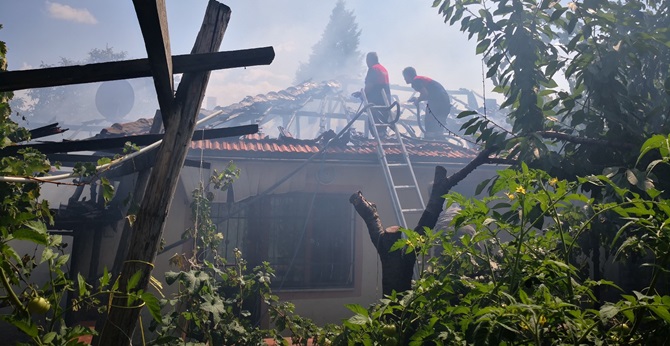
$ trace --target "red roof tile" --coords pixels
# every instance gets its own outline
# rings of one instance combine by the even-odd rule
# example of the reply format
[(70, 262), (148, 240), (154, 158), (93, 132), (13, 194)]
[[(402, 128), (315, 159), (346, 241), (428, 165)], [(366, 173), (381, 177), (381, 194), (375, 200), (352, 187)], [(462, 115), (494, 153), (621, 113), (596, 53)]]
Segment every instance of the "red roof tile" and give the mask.
[[(252, 138), (247, 137), (240, 139), (230, 139), (195, 141), (191, 143), (191, 148), (218, 151), (227, 151), (226, 155), (235, 156), (242, 156), (251, 158), (268, 157), (282, 158), (290, 156), (295, 158), (297, 154), (307, 157), (320, 151), (320, 146), (315, 140), (286, 139)], [(445, 142), (432, 142), (413, 140), (405, 140), (405, 145), (413, 160), (440, 161), (447, 159), (470, 159), (475, 157), (477, 153), (475, 150), (464, 148)], [(360, 141), (357, 146), (351, 143), (345, 146), (330, 145), (325, 153), (335, 159), (363, 160), (372, 156), (376, 157), (377, 144), (375, 140)], [(386, 147), (386, 155), (400, 155), (401, 151), (399, 147)]]

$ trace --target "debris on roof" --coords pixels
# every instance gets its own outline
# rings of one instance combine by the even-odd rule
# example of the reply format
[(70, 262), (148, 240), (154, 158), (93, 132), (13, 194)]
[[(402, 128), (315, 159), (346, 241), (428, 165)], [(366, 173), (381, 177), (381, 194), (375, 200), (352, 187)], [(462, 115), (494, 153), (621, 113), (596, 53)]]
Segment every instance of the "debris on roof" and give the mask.
[(103, 129), (100, 134), (96, 135), (95, 138), (104, 137), (116, 137), (123, 136), (144, 134), (148, 133), (153, 123), (153, 119), (142, 118), (135, 121), (126, 123), (115, 123), (110, 127)]
[(337, 81), (319, 82), (305, 82), (301, 84), (287, 88), (278, 92), (271, 92), (254, 96), (248, 96), (238, 103), (223, 107), (218, 107), (214, 110), (223, 110), (222, 115), (216, 118), (216, 122), (209, 126), (215, 126), (229, 122), (234, 124), (248, 122), (255, 122), (267, 112), (270, 110), (276, 114), (289, 114), (302, 108), (308, 102), (313, 99), (322, 98), (327, 95), (336, 93), (340, 88), (340, 84)]
[[(326, 95), (336, 93), (340, 86), (336, 81), (320, 82), (306, 82), (299, 85), (290, 87), (277, 92), (271, 92), (254, 96), (247, 96), (242, 101), (223, 107), (216, 107), (214, 111), (221, 111), (221, 115), (209, 121), (206, 127), (211, 128), (223, 125), (234, 126), (242, 124), (255, 123), (270, 109), (275, 113), (290, 113), (301, 109), (307, 101), (317, 98), (322, 98)], [(154, 120), (143, 118), (133, 122), (123, 123), (116, 123), (109, 127), (102, 130), (96, 137), (111, 137), (133, 135), (148, 133)]]

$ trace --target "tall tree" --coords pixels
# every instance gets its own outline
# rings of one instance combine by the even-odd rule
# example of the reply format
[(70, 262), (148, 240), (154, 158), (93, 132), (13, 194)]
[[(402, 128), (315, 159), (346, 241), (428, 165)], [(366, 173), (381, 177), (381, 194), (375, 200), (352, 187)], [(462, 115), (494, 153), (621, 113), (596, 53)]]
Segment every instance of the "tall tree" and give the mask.
[(358, 50), (360, 31), (353, 11), (345, 9), (345, 4), (344, 0), (338, 0), (331, 14), (330, 19), (319, 41), (314, 45), (308, 63), (301, 63), (296, 73), (295, 82), (299, 83), (311, 79), (317, 81), (345, 78), (356, 78), (362, 71), (362, 53)]
[[(496, 11), (472, 2), (435, 1), (434, 5), (450, 24), (461, 23), (461, 29), (477, 40), (477, 53), (482, 55), (489, 69), (487, 75), (499, 86), (495, 89), (506, 97), (501, 107), (511, 109), (509, 116), (513, 126), (511, 131), (505, 131), (473, 112), (461, 115), (474, 117), (467, 124), (469, 133), (481, 133), (477, 141), (507, 149), (503, 155), (545, 170), (557, 177), (571, 179), (575, 177), (601, 173), (608, 167), (617, 180), (639, 181), (639, 187), (644, 188), (645, 177), (634, 169), (640, 146), (650, 135), (670, 132), (670, 99), (668, 95), (670, 83), (670, 48), (667, 44), (670, 34), (666, 29), (670, 23), (668, 1), (640, 0), (621, 2), (600, 0), (566, 3), (543, 1), (505, 1), (495, 0)], [(669, 186), (667, 181), (660, 181), (661, 186)]]

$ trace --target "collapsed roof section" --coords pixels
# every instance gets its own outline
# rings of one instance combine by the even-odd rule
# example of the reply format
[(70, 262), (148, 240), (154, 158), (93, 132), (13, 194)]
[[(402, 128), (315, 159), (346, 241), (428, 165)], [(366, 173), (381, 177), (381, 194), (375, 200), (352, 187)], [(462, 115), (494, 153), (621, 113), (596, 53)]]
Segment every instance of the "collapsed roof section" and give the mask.
[[(232, 158), (254, 158), (258, 159), (287, 158), (300, 159), (308, 157), (321, 150), (329, 140), (353, 118), (361, 102), (344, 94), (338, 81), (318, 82), (307, 82), (278, 91), (254, 96), (248, 96), (241, 101), (224, 107), (217, 107), (213, 110), (201, 110), (201, 118), (216, 112), (221, 114), (202, 124), (207, 129), (254, 124), (258, 124), (261, 130), (258, 134), (220, 139), (206, 138), (198, 141), (196, 135), (191, 145), (192, 149), (224, 152)], [(459, 137), (445, 137), (445, 141), (428, 141), (418, 138), (411, 129), (417, 122), (403, 114), (401, 120), (400, 132), (406, 136), (405, 142), (409, 154), (422, 162), (439, 163), (448, 160), (468, 160), (475, 156), (476, 152), (468, 147), (468, 143)], [(351, 161), (377, 161), (376, 150), (376, 142), (367, 135), (365, 119), (361, 117), (354, 125), (350, 134), (327, 148), (328, 157), (332, 159)], [(153, 121), (149, 119), (140, 119), (134, 122), (114, 125), (101, 131), (97, 138), (137, 135), (149, 132)], [(389, 152), (390, 155), (401, 154)]]
[(340, 95), (340, 85), (337, 81), (320, 82), (307, 82), (276, 92), (271, 92), (254, 96), (247, 96), (240, 102), (224, 107), (216, 107), (214, 111), (221, 110), (222, 114), (209, 124), (208, 127), (216, 127), (225, 124), (228, 126), (234, 126), (239, 124), (256, 123), (262, 123), (265, 118), (271, 118), (278, 115), (283, 116), (292, 115), (301, 110), (311, 101), (331, 97), (336, 97)]
[[(207, 128), (214, 128), (224, 126), (231, 126), (260, 123), (266, 118), (272, 118), (278, 115), (284, 116), (294, 114), (302, 109), (311, 101), (325, 98), (331, 96), (338, 95), (340, 86), (336, 81), (319, 83), (307, 82), (276, 92), (245, 97), (242, 101), (223, 107), (217, 107), (213, 110), (201, 110), (201, 116), (207, 116), (215, 112), (222, 113), (203, 125)], [(117, 123), (102, 130), (95, 138), (113, 137), (144, 134), (148, 133), (153, 123), (152, 119), (143, 118), (136, 121), (127, 123)]]

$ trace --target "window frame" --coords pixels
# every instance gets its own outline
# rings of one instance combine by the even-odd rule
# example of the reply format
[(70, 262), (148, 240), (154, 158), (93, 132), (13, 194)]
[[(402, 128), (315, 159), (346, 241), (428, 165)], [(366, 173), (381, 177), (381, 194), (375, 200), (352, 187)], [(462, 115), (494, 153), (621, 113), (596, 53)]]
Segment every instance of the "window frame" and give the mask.
[[(223, 256), (227, 258), (229, 264), (234, 262), (233, 248), (242, 250), (242, 257), (247, 260), (249, 270), (267, 260), (276, 273), (271, 286), (277, 292), (306, 291), (326, 291), (349, 290), (356, 288), (356, 226), (355, 211), (346, 194), (330, 192), (316, 192), (295, 191), (285, 193), (251, 197), (245, 200), (233, 204), (223, 203), (213, 203), (212, 218), (224, 237), (221, 250)], [(319, 251), (310, 245), (314, 239), (313, 235), (320, 223), (337, 221), (343, 219), (339, 225), (328, 228), (336, 231), (340, 235), (347, 231), (349, 238), (344, 240), (346, 251), (342, 258), (330, 260), (331, 272), (339, 272), (338, 276), (339, 284), (313, 278), (312, 274), (321, 272), (314, 268), (312, 251)], [(271, 255), (270, 250), (277, 251), (276, 244), (267, 244), (272, 240), (269, 236), (273, 227), (268, 225), (285, 218), (291, 221), (286, 224), (294, 223), (303, 224), (303, 227), (295, 227), (297, 234), (292, 238), (304, 239), (298, 241), (302, 249), (297, 249), (304, 253), (303, 260), (299, 261), (300, 256), (295, 249), (288, 250), (291, 256), (288, 265), (273, 263), (276, 253)], [(321, 212), (332, 205), (323, 205), (327, 201), (341, 201), (339, 213), (325, 221), (313, 209), (310, 214), (295, 219), (300, 213), (298, 207), (313, 205), (313, 208), (324, 208)], [(270, 210), (273, 202), (277, 203), (282, 199), (286, 202), (294, 201), (297, 206), (291, 210), (299, 214), (274, 214), (277, 210)], [(302, 265), (309, 269), (302, 271), (303, 277), (302, 283), (290, 284), (282, 274), (281, 265), (287, 266), (286, 272), (295, 276), (294, 271)], [(280, 213), (288, 207), (283, 204), (278, 209)], [(283, 226), (275, 224), (275, 231)], [(319, 239), (328, 240), (328, 236)], [(232, 222), (235, 227), (229, 227)], [(328, 265), (328, 261), (321, 264)], [(256, 233), (253, 237), (250, 232)]]

